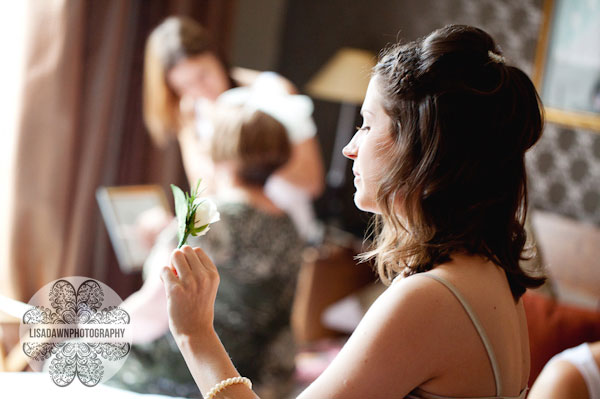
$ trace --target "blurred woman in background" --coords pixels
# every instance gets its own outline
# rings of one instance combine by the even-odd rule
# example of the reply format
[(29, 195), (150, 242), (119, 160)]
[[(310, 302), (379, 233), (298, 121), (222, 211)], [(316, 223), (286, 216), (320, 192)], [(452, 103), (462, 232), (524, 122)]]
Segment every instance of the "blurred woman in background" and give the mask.
[(181, 16), (168, 18), (153, 30), (146, 43), (144, 72), (143, 105), (145, 123), (154, 141), (161, 146), (173, 138), (178, 140), (187, 176), (192, 188), (199, 177), (204, 180), (209, 190), (213, 190), (213, 167), (209, 152), (210, 135), (203, 127), (211, 112), (210, 104), (219, 101), (237, 105), (250, 103), (276, 117), (286, 128), (293, 147), (290, 160), (266, 182), (266, 194), (281, 208), (290, 214), (302, 236), (309, 241), (319, 241), (320, 233), (312, 209), (311, 200), (321, 194), (324, 186), (324, 171), (319, 146), (315, 137), (316, 128), (312, 119), (312, 103), (308, 97), (297, 95), (295, 87), (287, 80), (272, 72), (261, 72), (240, 68), (229, 68), (219, 50), (214, 47), (206, 30), (193, 19)]
[[(207, 236), (190, 238), (189, 242), (202, 248), (213, 257), (221, 273), (221, 284), (216, 302), (215, 327), (228, 346), (230, 355), (242, 371), (256, 379), (263, 397), (281, 398), (291, 387), (295, 352), (290, 327), (290, 314), (303, 243), (289, 217), (269, 199), (264, 190), (264, 184), (272, 174), (289, 160), (291, 148), (286, 131), (282, 124), (267, 114), (249, 107), (218, 106), (212, 110), (211, 124), (215, 133), (208, 149), (214, 166), (215, 199), (222, 220), (212, 225)], [(135, 330), (134, 345), (126, 364), (111, 381), (121, 387), (141, 392), (196, 397), (200, 394), (169, 331), (164, 290), (159, 279), (159, 269), (168, 261), (170, 252), (177, 246), (175, 223), (162, 232), (145, 266), (146, 279), (143, 287), (121, 305), (130, 313)]]

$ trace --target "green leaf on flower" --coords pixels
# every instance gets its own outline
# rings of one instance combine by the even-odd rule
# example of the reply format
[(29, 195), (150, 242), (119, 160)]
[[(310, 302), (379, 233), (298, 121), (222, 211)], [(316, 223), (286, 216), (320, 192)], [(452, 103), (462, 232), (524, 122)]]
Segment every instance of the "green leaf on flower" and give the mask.
[(187, 195), (178, 187), (172, 184), (171, 183), (171, 188), (173, 193), (175, 205), (175, 210), (178, 226), (177, 232), (180, 245), (181, 247), (185, 242), (186, 234), (188, 210), (188, 202)]
[(207, 228), (210, 224), (211, 223), (207, 224), (206, 224), (195, 229), (192, 229), (191, 234), (194, 236), (196, 236)]

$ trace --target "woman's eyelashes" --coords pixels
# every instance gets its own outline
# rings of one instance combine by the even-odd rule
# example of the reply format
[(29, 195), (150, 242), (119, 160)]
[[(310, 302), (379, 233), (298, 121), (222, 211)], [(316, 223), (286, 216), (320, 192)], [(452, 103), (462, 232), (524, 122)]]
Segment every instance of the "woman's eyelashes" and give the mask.
[(356, 126), (356, 130), (359, 131), (366, 131), (370, 130), (370, 127), (368, 126)]

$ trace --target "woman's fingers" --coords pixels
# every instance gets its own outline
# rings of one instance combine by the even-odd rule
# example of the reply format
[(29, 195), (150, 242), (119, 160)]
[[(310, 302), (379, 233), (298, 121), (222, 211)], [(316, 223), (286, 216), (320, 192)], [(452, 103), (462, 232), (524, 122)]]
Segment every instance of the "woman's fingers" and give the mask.
[(172, 287), (179, 283), (178, 278), (174, 275), (172, 270), (168, 267), (164, 267), (161, 271), (160, 277), (163, 283), (167, 297), (169, 297), (170, 289), (171, 291)]
[[(219, 282), (218, 274), (213, 264), (202, 250), (185, 246), (180, 250), (176, 250), (171, 254), (171, 267), (164, 267), (161, 271), (160, 277), (164, 284), (167, 297), (170, 330), (176, 335), (189, 335), (196, 334), (198, 330), (211, 327), (214, 319), (214, 304)], [(173, 267), (179, 274), (178, 278), (174, 272)]]
[(187, 245), (186, 245), (182, 247), (182, 251), (184, 252), (186, 259), (187, 262), (190, 268), (190, 273), (193, 275), (196, 271), (200, 271), (203, 267), (200, 260), (195, 251), (191, 246)]
[(180, 249), (173, 251), (171, 258), (171, 263), (175, 269), (176, 273), (179, 277), (179, 281), (185, 284), (195, 280), (197, 283), (204, 280), (208, 277), (211, 281), (216, 275), (218, 278), (218, 272), (215, 266), (206, 253), (200, 248), (193, 248), (187, 245), (185, 245)]
[(176, 249), (171, 256), (171, 263), (175, 268), (180, 279), (184, 280), (190, 276), (191, 272), (191, 268), (188, 262), (186, 254), (181, 250)]
[(216, 267), (208, 256), (202, 249), (197, 247), (193, 249), (193, 250), (197, 256), (201, 264), (207, 272), (212, 273), (213, 273), (217, 272)]

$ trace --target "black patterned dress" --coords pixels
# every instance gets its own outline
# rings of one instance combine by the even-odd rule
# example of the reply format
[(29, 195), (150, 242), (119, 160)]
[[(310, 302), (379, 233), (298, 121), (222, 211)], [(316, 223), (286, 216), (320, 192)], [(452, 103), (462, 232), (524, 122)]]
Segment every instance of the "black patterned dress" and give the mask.
[[(289, 325), (291, 308), (303, 244), (289, 216), (268, 214), (243, 203), (222, 202), (217, 204), (221, 220), (211, 226), (207, 235), (188, 240), (189, 245), (202, 247), (214, 262), (220, 272), (220, 283), (215, 304), (215, 329), (241, 375), (250, 378), (260, 391), (271, 393), (264, 396), (282, 397), (290, 383), (293, 371), (295, 349)], [(188, 397), (201, 397), (197, 387), (171, 334), (169, 332), (152, 343), (133, 346), (131, 353), (122, 369), (111, 379), (110, 384), (138, 392), (163, 394)]]

